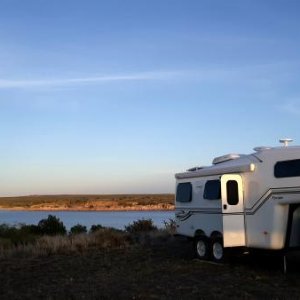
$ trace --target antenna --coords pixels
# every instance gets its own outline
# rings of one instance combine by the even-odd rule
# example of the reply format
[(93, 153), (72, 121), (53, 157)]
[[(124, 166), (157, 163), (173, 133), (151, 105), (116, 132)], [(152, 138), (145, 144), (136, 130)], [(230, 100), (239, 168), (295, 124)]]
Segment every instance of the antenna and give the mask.
[(284, 144), (285, 147), (287, 147), (291, 141), (292, 143), (293, 141), (293, 139), (287, 138), (283, 138), (285, 139), (280, 139), (279, 142)]

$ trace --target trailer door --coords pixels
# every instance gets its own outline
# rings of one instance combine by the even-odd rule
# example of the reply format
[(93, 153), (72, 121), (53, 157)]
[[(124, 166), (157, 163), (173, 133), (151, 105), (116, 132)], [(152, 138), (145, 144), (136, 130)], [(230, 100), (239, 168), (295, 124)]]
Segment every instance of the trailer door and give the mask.
[(244, 206), (243, 193), (243, 187), (241, 175), (231, 174), (221, 176), (221, 189), (222, 205), (223, 227), (223, 237), (224, 247), (246, 246), (244, 245), (246, 244), (245, 237)]

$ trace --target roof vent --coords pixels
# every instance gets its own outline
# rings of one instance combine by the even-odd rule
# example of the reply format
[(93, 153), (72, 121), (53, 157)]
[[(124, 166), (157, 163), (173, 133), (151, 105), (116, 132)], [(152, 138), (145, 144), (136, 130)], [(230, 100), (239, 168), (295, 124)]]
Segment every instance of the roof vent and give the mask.
[(239, 158), (242, 156), (238, 154), (227, 154), (219, 157), (214, 158), (213, 162), (212, 162), (214, 165), (217, 164), (227, 161)]
[(287, 147), (291, 141), (292, 143), (293, 141), (293, 139), (287, 138), (283, 138), (285, 139), (280, 139), (279, 142), (284, 144), (285, 147)]
[(270, 150), (271, 148), (272, 147), (261, 146), (253, 148), (254, 151), (258, 152), (266, 150)]
[(186, 171), (190, 172), (194, 172), (204, 168), (206, 168), (202, 166), (200, 167), (196, 166), (196, 167), (191, 168)]

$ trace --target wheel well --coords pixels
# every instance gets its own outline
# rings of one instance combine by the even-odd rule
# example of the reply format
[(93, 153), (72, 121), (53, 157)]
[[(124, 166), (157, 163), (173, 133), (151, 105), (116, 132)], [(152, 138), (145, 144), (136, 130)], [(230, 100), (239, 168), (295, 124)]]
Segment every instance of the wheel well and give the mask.
[(198, 228), (195, 232), (194, 237), (202, 236), (206, 236), (203, 230), (199, 229)]
[(223, 236), (221, 235), (223, 234), (218, 231), (213, 231), (211, 234), (210, 238), (212, 239), (217, 238), (222, 238)]

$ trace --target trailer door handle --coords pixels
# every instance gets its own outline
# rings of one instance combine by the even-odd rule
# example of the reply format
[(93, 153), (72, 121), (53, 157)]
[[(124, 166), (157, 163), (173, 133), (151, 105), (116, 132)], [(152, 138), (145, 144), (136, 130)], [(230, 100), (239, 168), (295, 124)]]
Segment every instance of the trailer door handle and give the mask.
[(223, 207), (224, 210), (228, 209), (227, 208), (227, 204), (224, 204)]

